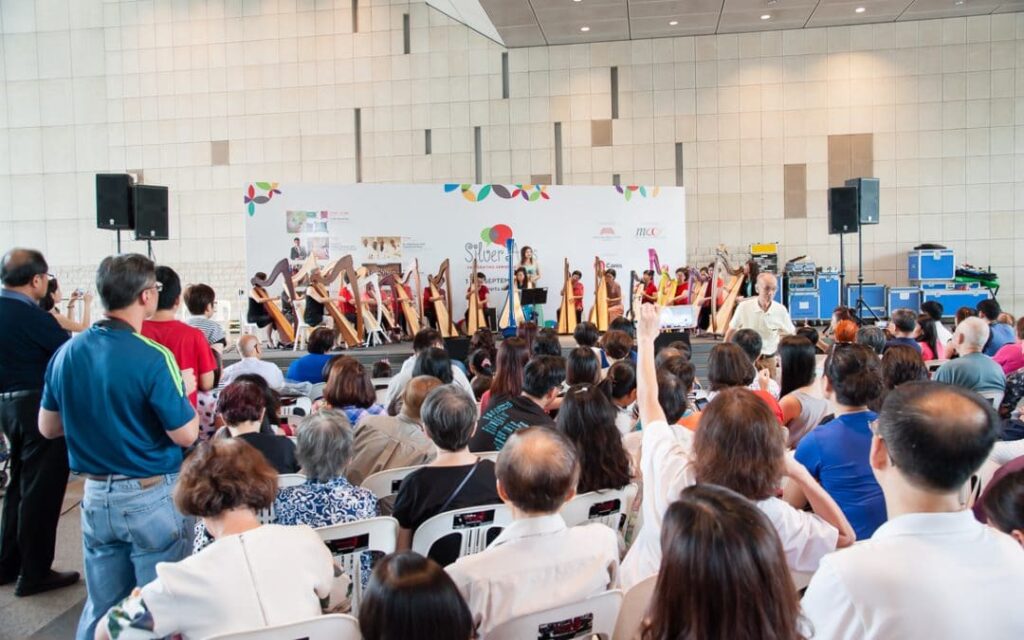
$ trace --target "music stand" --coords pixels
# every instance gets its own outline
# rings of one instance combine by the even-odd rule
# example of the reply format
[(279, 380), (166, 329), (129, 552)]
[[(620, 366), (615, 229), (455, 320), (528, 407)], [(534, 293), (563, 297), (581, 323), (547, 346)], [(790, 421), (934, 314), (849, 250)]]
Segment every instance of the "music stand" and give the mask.
[(546, 288), (528, 288), (520, 291), (520, 301), (521, 305), (525, 306), (529, 305), (533, 306), (546, 304), (548, 289)]

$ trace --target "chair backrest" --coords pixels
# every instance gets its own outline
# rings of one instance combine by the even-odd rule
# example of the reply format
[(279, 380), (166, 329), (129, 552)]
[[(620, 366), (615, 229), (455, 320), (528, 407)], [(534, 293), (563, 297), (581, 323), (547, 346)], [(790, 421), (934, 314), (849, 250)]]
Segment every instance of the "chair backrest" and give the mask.
[(353, 616), (342, 614), (328, 614), (309, 619), (291, 623), (247, 631), (222, 634), (210, 637), (209, 640), (362, 640), (358, 622)]
[(628, 521), (628, 515), (639, 488), (634, 484), (630, 484), (620, 489), (612, 489), (585, 493), (577, 496), (562, 506), (560, 513), (568, 526), (574, 526), (591, 523), (602, 523), (617, 531), (623, 531)]
[(291, 487), (305, 484), (307, 478), (304, 474), (298, 473), (290, 473), (288, 474), (279, 474), (278, 479), (278, 490), (288, 487)]
[(643, 621), (654, 592), (657, 580), (657, 574), (636, 584), (627, 591), (623, 597), (621, 608), (615, 626), (613, 638), (617, 640), (637, 640), (640, 636)]
[(518, 617), (500, 624), (485, 635), (484, 640), (523, 640), (530, 639), (545, 640), (552, 639), (565, 640), (573, 638), (591, 638), (595, 636), (604, 640), (610, 640), (613, 636), (623, 599), (622, 592), (618, 590), (612, 590), (593, 596), (582, 601), (549, 609), (539, 612)]
[(408, 474), (422, 467), (422, 465), (411, 466), (389, 469), (372, 474), (368, 476), (362, 481), (361, 486), (369, 490), (379, 499), (383, 499), (393, 495), (397, 494), (401, 483)]
[(312, 412), (312, 401), (310, 398), (303, 396), (294, 397), (294, 402), (281, 406), (279, 412), (280, 416), (286, 417), (298, 414), (297, 413), (296, 409), (301, 410), (301, 416), (309, 416)]
[(351, 607), (353, 611), (357, 611), (361, 601), (363, 581), (361, 555), (365, 552), (379, 552), (386, 555), (395, 551), (397, 547), (398, 523), (393, 517), (384, 516), (374, 518), (324, 527), (315, 530), (328, 547), (338, 564), (350, 577), (352, 585)]
[(475, 554), (485, 549), (490, 540), (489, 534), (493, 529), (499, 532), (512, 522), (511, 510), (504, 504), (487, 505), (470, 507), (450, 511), (431, 517), (418, 527), (413, 535), (412, 550), (424, 556), (428, 556), (431, 548), (439, 539), (450, 534), (458, 534), (461, 538), (458, 557)]
[(978, 392), (982, 397), (990, 401), (995, 408), (998, 409), (1002, 401), (1004, 396), (1004, 392), (1000, 391), (987, 391), (983, 392)]
[(483, 460), (489, 460), (496, 463), (500, 451), (491, 451), (489, 452), (476, 452), (475, 455), (479, 458)]
[(985, 461), (982, 465), (970, 478), (961, 491), (961, 505), (967, 508), (972, 508), (976, 502), (980, 499), (981, 494), (990, 482), (995, 473), (999, 468), (999, 464), (990, 459)]

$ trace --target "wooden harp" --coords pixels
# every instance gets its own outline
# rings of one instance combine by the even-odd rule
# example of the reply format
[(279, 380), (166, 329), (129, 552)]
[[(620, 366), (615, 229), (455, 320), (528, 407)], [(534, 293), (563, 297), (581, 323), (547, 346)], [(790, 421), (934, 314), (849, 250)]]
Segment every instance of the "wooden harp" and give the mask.
[(558, 329), (558, 333), (565, 335), (574, 333), (577, 323), (575, 309), (575, 303), (576, 299), (574, 295), (570, 269), (567, 257), (564, 261), (564, 282), (562, 292), (561, 306), (559, 310)]
[(409, 295), (405, 287), (405, 283), (411, 276), (413, 272), (409, 271), (404, 280), (399, 278), (396, 274), (388, 274), (381, 279), (381, 286), (390, 286), (392, 290), (394, 298), (398, 301), (410, 336), (413, 336), (420, 331), (420, 318), (415, 305)]
[[(706, 280), (702, 280), (699, 275), (699, 270), (693, 268), (695, 283), (697, 284), (698, 290), (693, 300), (693, 304), (695, 317), (699, 317), (700, 311), (711, 292), (711, 285), (714, 279), (714, 262), (708, 267), (712, 273), (710, 279)], [(690, 290), (692, 297), (694, 290), (692, 284)]]
[(605, 269), (603, 264), (599, 257), (595, 257), (594, 267), (595, 275), (595, 301), (590, 313), (590, 321), (596, 325), (599, 331), (606, 331), (608, 327), (608, 301), (607, 284), (604, 277)]
[[(362, 302), (358, 282), (351, 255), (347, 255), (329, 264), (323, 273), (315, 272), (311, 277), (310, 286), (315, 291), (317, 295), (326, 300), (325, 307), (346, 344), (349, 348), (361, 345), (363, 340)], [(330, 298), (328, 289), (331, 283), (344, 273), (352, 290), (356, 312), (357, 323), (355, 327), (339, 309), (335, 301)], [(344, 281), (341, 286), (345, 286)]]
[(470, 281), (468, 301), (468, 308), (466, 324), (466, 334), (472, 336), (480, 327), (486, 327), (486, 319), (479, 300), (479, 284), (477, 281), (477, 261), (474, 259), (471, 266)]
[[(744, 275), (742, 266), (732, 268), (729, 255), (724, 246), (720, 246), (716, 252), (717, 256), (717, 263), (720, 269), (728, 273), (731, 277), (725, 289), (725, 297), (721, 305), (713, 313), (714, 323), (713, 333), (724, 333), (730, 321), (736, 304), (737, 298), (744, 282)], [(718, 294), (716, 290), (712, 304), (717, 305)], [(713, 274), (711, 284), (717, 283), (717, 278)], [(712, 288), (717, 290), (717, 285)]]
[[(428, 284), (437, 320), (439, 331), (443, 337), (456, 337), (458, 333), (450, 317), (451, 299), (450, 261), (446, 258), (439, 267), (437, 276), (428, 276)], [(445, 296), (440, 295), (443, 287), (446, 291)]]
[(287, 320), (282, 311), (266, 291), (266, 287), (271, 287), (278, 277), (283, 276), (283, 285), (289, 296), (290, 300), (294, 301), (296, 297), (292, 280), (290, 276), (290, 267), (288, 259), (281, 259), (274, 267), (265, 280), (254, 276), (250, 281), (253, 287), (253, 291), (255, 299), (264, 300), (262, 304), (270, 317), (283, 342), (291, 345), (295, 340), (295, 327)]
[(637, 320), (639, 315), (640, 309), (643, 303), (644, 286), (642, 283), (642, 277), (638, 275), (635, 270), (630, 270), (630, 290), (631, 294), (630, 301), (630, 319)]

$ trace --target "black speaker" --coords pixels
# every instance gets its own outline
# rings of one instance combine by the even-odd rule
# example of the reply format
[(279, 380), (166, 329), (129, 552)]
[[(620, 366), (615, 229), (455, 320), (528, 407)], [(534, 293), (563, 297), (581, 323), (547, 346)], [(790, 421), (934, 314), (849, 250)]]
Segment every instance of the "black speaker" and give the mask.
[(164, 186), (144, 185), (137, 185), (132, 188), (132, 193), (135, 221), (135, 240), (165, 240), (169, 238), (168, 221), (168, 188)]
[(689, 347), (691, 344), (689, 333), (685, 332), (662, 332), (655, 338), (655, 352), (656, 354), (673, 342), (680, 341), (684, 341)]
[(857, 188), (858, 194), (858, 201), (859, 223), (862, 225), (870, 225), (879, 224), (879, 179), (875, 178), (856, 178), (846, 180), (845, 187), (853, 187)]
[(456, 337), (443, 338), (445, 349), (452, 361), (460, 361), (465, 363), (468, 358), (471, 338), (469, 337), (460, 336)]
[(132, 200), (132, 177), (128, 174), (96, 174), (96, 195), (97, 229), (132, 229), (134, 225), (134, 220)]
[(853, 233), (858, 231), (858, 210), (857, 205), (858, 191), (856, 187), (835, 187), (828, 189), (829, 234), (838, 234)]

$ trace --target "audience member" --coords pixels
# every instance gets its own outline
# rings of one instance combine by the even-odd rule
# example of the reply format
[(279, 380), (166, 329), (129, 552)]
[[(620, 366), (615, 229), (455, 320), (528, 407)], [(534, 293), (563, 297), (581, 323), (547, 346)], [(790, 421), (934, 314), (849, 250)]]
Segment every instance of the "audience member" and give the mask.
[(491, 398), (502, 396), (516, 397), (522, 392), (525, 367), (530, 358), (530, 354), (527, 343), (523, 338), (511, 337), (503, 340), (498, 346), (495, 371), (489, 391), (483, 394), (480, 403), (481, 412), (490, 409)]
[[(91, 292), (83, 293), (79, 291), (74, 292), (68, 302), (66, 313), (61, 312), (59, 304), (63, 299), (59, 283), (56, 277), (49, 276), (46, 296), (38, 302), (42, 308), (50, 313), (62, 329), (68, 332), (79, 333), (85, 330), (91, 323), (91, 307), (93, 296)], [(78, 302), (82, 302), (82, 316), (80, 321), (75, 318), (74, 308)]]
[(392, 369), (390, 363), (387, 358), (383, 358), (374, 362), (371, 371), (371, 375), (372, 379), (389, 379), (392, 375)]
[[(422, 352), (432, 348), (444, 348), (444, 343), (440, 333), (436, 329), (425, 328), (417, 332), (412, 343), (414, 357), (406, 359), (403, 363), (398, 373), (393, 376), (389, 382), (384, 402), (384, 406), (389, 408), (389, 413), (396, 415), (398, 411), (396, 400), (400, 398), (404, 391), (404, 387), (413, 376), (413, 369), (416, 363), (416, 357)], [(453, 363), (451, 372), (454, 382), (464, 389), (468, 394), (472, 394), (472, 389), (465, 373)]]
[(616, 532), (602, 524), (588, 524), (569, 528), (558, 513), (563, 504), (575, 496), (579, 468), (572, 443), (555, 431), (541, 427), (530, 427), (513, 434), (499, 456), (496, 470), (498, 493), (512, 510), (513, 521), (483, 552), (462, 557), (446, 569), (465, 598), (472, 613), (480, 619), (479, 631), (484, 636), (497, 625), (521, 615), (579, 601), (618, 586), (619, 553)]
[(956, 387), (918, 381), (897, 387), (885, 400), (872, 441), (869, 462), (885, 496), (889, 519), (869, 540), (824, 558), (801, 603), (817, 638), (883, 639), (896, 638), (1017, 638), (1024, 629), (1024, 608), (1019, 607), (1019, 594), (1024, 592), (1024, 555), (1013, 539), (976, 521), (971, 512), (961, 509), (960, 489), (985, 460), (997, 438), (998, 422), (991, 406), (975, 394)]
[(927, 380), (929, 376), (927, 368), (921, 355), (911, 348), (898, 345), (886, 350), (881, 361), (881, 373), (883, 385), (882, 393), (877, 399), (867, 404), (872, 411), (876, 411), (880, 408), (885, 396), (893, 389), (902, 384), (913, 381)]
[[(882, 394), (882, 383), (879, 360), (866, 346), (855, 345), (837, 345), (826, 361), (823, 382), (825, 395), (835, 408), (835, 419), (807, 433), (796, 447), (795, 460), (803, 465), (837, 503), (861, 540), (869, 538), (886, 519), (885, 501), (868, 463), (872, 434), (869, 425), (878, 416), (867, 407)], [(794, 484), (785, 488), (785, 500), (802, 509), (806, 504), (801, 487)], [(885, 352), (901, 348), (912, 350), (908, 345), (897, 344)]]
[(662, 560), (657, 580), (644, 623), (642, 637), (646, 640), (673, 640), (685, 638), (728, 639), (762, 639), (795, 640), (803, 638), (800, 605), (786, 562), (786, 558), (772, 522), (749, 500), (729, 489), (709, 484), (700, 484), (684, 489), (679, 499), (670, 505), (665, 515), (661, 536)]
[(835, 332), (834, 334), (836, 343), (855, 343), (858, 331), (858, 324), (853, 320), (847, 319), (849, 320), (843, 320), (837, 323)]
[(471, 640), (476, 637), (475, 625), (467, 605), (450, 577), (437, 563), (416, 553), (407, 551), (387, 555), (376, 563), (368, 587), (363, 593), (358, 616), (362, 640), (393, 640), (414, 638), (418, 640)]
[(795, 334), (797, 336), (803, 337), (811, 342), (815, 347), (816, 354), (823, 354), (827, 351), (820, 346), (821, 338), (819, 332), (814, 327), (808, 326), (799, 326)]
[(1024, 546), (1024, 456), (1004, 465), (998, 470), (1007, 472), (993, 477), (978, 502), (988, 524), (1013, 537), (1020, 545)]
[(41, 253), (30, 249), (15, 248), (6, 253), (0, 263), (0, 325), (3, 329), (0, 333), (0, 425), (9, 445), (9, 483), (5, 491), (0, 536), (0, 586), (15, 582), (15, 595), (26, 596), (74, 584), (80, 578), (77, 572), (52, 571), (58, 523), (68, 479), (68, 453), (64, 438), (48, 440), (40, 432), (38, 418), (45, 373), (52, 356), (70, 338), (53, 316), (38, 306), (48, 287), (48, 265)]
[(431, 348), (423, 351), (416, 356), (416, 362), (412, 371), (413, 376), (429, 376), (437, 378), (444, 384), (449, 384), (455, 381), (452, 372), (452, 361), (446, 350), (438, 348)]
[(326, 406), (344, 413), (352, 426), (358, 426), (361, 420), (368, 416), (382, 415), (385, 411), (383, 407), (376, 403), (376, 393), (370, 374), (359, 361), (349, 356), (339, 356), (332, 361), (326, 384), (323, 390), (323, 401)]
[(601, 340), (602, 352), (602, 368), (606, 370), (608, 368), (616, 362), (630, 359), (631, 350), (633, 349), (633, 338), (625, 331), (609, 329), (604, 335)]
[[(176, 319), (176, 314), (181, 302), (181, 285), (179, 275), (168, 266), (157, 266), (156, 271), (156, 278), (161, 287), (158, 291), (157, 311), (149, 318), (144, 320), (141, 332), (143, 336), (164, 346), (172, 353), (179, 368), (183, 371), (192, 371), (197, 380), (197, 390), (207, 391), (213, 388), (217, 364), (204, 334), (199, 330)], [(197, 395), (195, 390), (189, 394), (189, 399), (193, 407), (197, 406)]]
[(221, 323), (214, 321), (212, 318), (215, 313), (215, 291), (207, 284), (195, 284), (186, 288), (183, 293), (183, 300), (190, 315), (185, 322), (189, 325), (201, 331), (212, 349), (222, 354), (227, 345), (227, 336)]
[(271, 388), (264, 377), (251, 373), (236, 376), (233, 382), (247, 382), (255, 384), (262, 391), (265, 411), (260, 426), (260, 433), (267, 434), (277, 434), (281, 423), (280, 411), (281, 407), (281, 399), (277, 391)]
[[(921, 304), (921, 312), (927, 314), (935, 323), (935, 327), (939, 346), (944, 347), (952, 338), (952, 332), (942, 323), (944, 308), (942, 304), (932, 299)], [(941, 357), (942, 353), (941, 347), (940, 351), (936, 353), (936, 357)]]
[(493, 378), (491, 376), (483, 375), (478, 375), (473, 378), (471, 382), (471, 386), (474, 395), (474, 399), (479, 403), (481, 402), (483, 397), (488, 391), (493, 382)]
[(993, 298), (978, 301), (976, 309), (979, 318), (988, 323), (990, 331), (988, 339), (984, 345), (983, 354), (992, 357), (1005, 345), (1014, 344), (1016, 337), (1013, 326), (997, 321), (1002, 312), (999, 302)]
[(470, 339), (469, 352), (481, 351), (487, 355), (493, 363), (496, 357), (497, 348), (493, 333), (489, 328), (481, 327), (474, 334)]
[(620, 489), (631, 482), (630, 461), (615, 423), (616, 410), (610, 399), (593, 383), (570, 386), (565, 396), (557, 417), (556, 429), (575, 445), (580, 468), (577, 489), (579, 494), (610, 489)]
[(477, 349), (470, 353), (468, 361), (468, 366), (471, 378), (471, 382), (476, 378), (480, 376), (492, 377), (494, 373), (493, 363), (496, 356), (492, 356), (486, 349)]
[(528, 353), (532, 354), (533, 344), (539, 329), (536, 322), (530, 321), (517, 324), (516, 337), (520, 338), (525, 341), (527, 350)]
[(337, 341), (338, 335), (334, 329), (323, 325), (312, 330), (307, 339), (307, 354), (295, 360), (289, 365), (285, 378), (290, 381), (297, 382), (307, 382), (314, 384), (325, 382), (324, 370), (332, 358), (328, 353)]
[(920, 354), (923, 361), (929, 361), (938, 359), (938, 355), (944, 353), (944, 345), (939, 341), (936, 327), (937, 323), (933, 320), (929, 314), (922, 313), (917, 316), (917, 329), (915, 333), (915, 339), (920, 349)]
[(988, 392), (995, 393), (1003, 393), (1005, 388), (1005, 377), (1000, 366), (982, 352), (989, 338), (989, 326), (982, 318), (968, 317), (958, 324), (951, 343), (959, 357), (944, 364), (932, 376), (935, 381), (958, 386), (980, 393)]
[[(724, 389), (736, 387), (748, 389), (764, 401), (776, 416), (781, 425), (784, 418), (778, 402), (767, 389), (768, 370), (764, 369), (761, 373), (757, 372), (744, 351), (736, 344), (730, 342), (714, 345), (709, 354), (708, 363), (709, 401)], [(754, 379), (759, 379), (764, 382), (757, 384)]]
[(180, 371), (170, 351), (156, 342), (139, 338), (144, 319), (155, 312), (160, 285), (152, 261), (135, 253), (104, 258), (97, 271), (96, 285), (107, 316), (60, 349), (49, 362), (39, 416), (39, 430), (46, 439), (66, 436), (70, 469), (85, 477), (82, 501), (83, 551), (88, 594), (76, 636), (79, 640), (92, 639), (97, 622), (109, 608), (129, 595), (133, 587), (155, 580), (157, 563), (179, 561), (188, 551), (185, 521), (170, 500), (182, 460), (182, 448), (192, 445), (197, 438), (199, 419), (187, 396), (195, 387), (195, 376)]
[(552, 329), (545, 328), (540, 330), (534, 340), (532, 348), (532, 356), (539, 356), (546, 355), (549, 356), (562, 356), (561, 348), (557, 332)]
[(866, 326), (858, 329), (855, 335), (855, 343), (864, 345), (871, 349), (876, 355), (881, 356), (884, 350), (886, 342), (886, 337), (884, 332), (880, 327), (874, 326)]
[[(695, 432), (699, 425), (701, 413), (690, 401), (690, 394), (692, 393), (695, 380), (695, 368), (690, 362), (681, 356), (677, 356), (665, 360), (657, 366), (659, 380), (663, 382), (674, 377), (678, 382), (678, 387), (674, 386), (670, 388), (667, 383), (659, 388), (659, 400), (663, 408), (676, 401), (677, 388), (682, 388), (682, 396), (685, 400), (684, 412), (675, 423)], [(665, 400), (661, 399), (661, 394), (667, 394)], [(667, 414), (672, 412), (666, 409)]]
[[(436, 447), (437, 453), (433, 461), (405, 477), (399, 487), (393, 514), (400, 524), (398, 543), (399, 550), (409, 549), (416, 529), (431, 517), (451, 510), (474, 506), (500, 503), (500, 499), (497, 493), (494, 463), (471, 454), (468, 446), (476, 425), (476, 406), (466, 395), (449, 384), (432, 390), (426, 397), (420, 412), (425, 431)], [(429, 556), (444, 565), (450, 564), (459, 554), (459, 545), (457, 537), (439, 540), (430, 551)]]
[(600, 334), (596, 326), (590, 322), (579, 322), (574, 331), (573, 336), (577, 346), (591, 348), (600, 357), (601, 353), (598, 344), (600, 338)]
[(1016, 341), (1012, 343), (1006, 344), (993, 356), (993, 360), (1000, 365), (1007, 377), (1012, 373), (1024, 367), (1024, 316), (1016, 322)]
[(759, 333), (752, 329), (740, 329), (731, 334), (730, 342), (740, 347), (749, 360), (754, 371), (755, 378), (748, 387), (753, 391), (764, 390), (768, 392), (777, 400), (780, 396), (780, 386), (771, 376), (771, 370), (767, 367), (759, 369), (757, 365), (762, 355), (762, 339)]
[(215, 540), (200, 553), (176, 562), (160, 562), (154, 577), (109, 611), (98, 628), (95, 638), (201, 638), (304, 620), (345, 604), (348, 581), (334, 563), (330, 552), (312, 528), (259, 523), (256, 512), (269, 508), (275, 497), (277, 475), (255, 448), (241, 441), (215, 440), (202, 445), (185, 461), (173, 500), (182, 513), (200, 518)]
[(787, 448), (795, 448), (802, 438), (821, 423), (822, 419), (831, 412), (829, 402), (822, 397), (820, 384), (816, 377), (816, 347), (806, 337), (799, 335), (787, 336), (780, 340), (779, 351), (781, 366), (781, 392), (780, 406), (783, 416), (783, 423), (788, 429)]
[(273, 389), (280, 389), (284, 384), (284, 376), (279, 367), (273, 363), (262, 360), (263, 350), (261, 343), (255, 335), (248, 334), (240, 337), (236, 346), (241, 356), (240, 361), (225, 368), (221, 377), (221, 385), (228, 385), (238, 376), (244, 374), (257, 374), (264, 378), (269, 386)]
[(630, 362), (617, 362), (609, 368), (599, 386), (612, 402), (617, 411), (615, 421), (616, 426), (622, 436), (633, 431), (636, 426), (638, 418), (635, 411), (635, 406), (637, 391), (635, 366)]
[(602, 373), (599, 359), (593, 351), (586, 347), (576, 347), (568, 354), (566, 370), (566, 384), (570, 386), (578, 384), (596, 384), (600, 382)]
[(256, 383), (245, 381), (235, 381), (220, 392), (218, 399), (218, 409), (226, 424), (223, 431), (224, 437), (235, 438), (243, 440), (258, 450), (278, 473), (297, 473), (300, 469), (295, 456), (295, 446), (289, 438), (268, 433), (261, 433), (261, 426), (266, 410), (264, 391)]
[(692, 349), (688, 340), (676, 340), (669, 343), (667, 346), (678, 350), (682, 356), (688, 360), (691, 360), (692, 353)]
[(921, 343), (917, 341), (916, 337), (918, 328), (917, 317), (910, 309), (901, 308), (893, 311), (890, 318), (889, 329), (894, 337), (886, 341), (885, 350), (896, 345), (902, 345), (911, 347), (920, 353), (922, 349)]
[(429, 376), (416, 376), (406, 385), (401, 410), (398, 416), (380, 415), (367, 416), (354, 428), (353, 454), (346, 471), (347, 477), (352, 483), (359, 484), (367, 477), (378, 472), (401, 467), (424, 465), (436, 456), (435, 446), (424, 433), (421, 422), (421, 406), (427, 395), (442, 383), (439, 379)]
[(547, 412), (555, 403), (565, 378), (565, 363), (563, 358), (552, 356), (537, 356), (529, 361), (524, 370), (524, 380), (521, 394), (517, 396), (502, 395), (492, 396), (489, 409), (480, 416), (477, 430), (470, 441), (470, 450), (476, 452), (488, 452), (502, 449), (510, 436), (518, 430), (528, 426), (554, 426), (554, 422)]
[[(719, 484), (737, 491), (757, 504), (773, 523), (781, 538), (789, 567), (799, 571), (814, 571), (822, 555), (836, 548), (851, 545), (856, 535), (838, 506), (802, 466), (785, 455), (785, 435), (762, 400), (746, 389), (724, 389), (704, 411), (696, 434), (670, 426), (682, 414), (671, 405), (685, 406), (685, 395), (675, 376), (657, 376), (654, 363), (653, 343), (659, 332), (659, 313), (653, 305), (642, 305), (639, 325), (638, 402), (643, 429), (641, 472), (644, 480), (641, 506), (643, 526), (623, 562), (622, 584), (627, 589), (657, 572), (661, 560), (660, 541), (663, 515), (683, 489), (697, 482)], [(809, 498), (814, 513), (799, 512), (775, 496), (783, 475), (802, 488)], [(678, 385), (675, 394), (663, 392), (662, 384)], [(666, 404), (676, 415), (667, 415)], [(721, 345), (740, 351), (735, 345)]]

